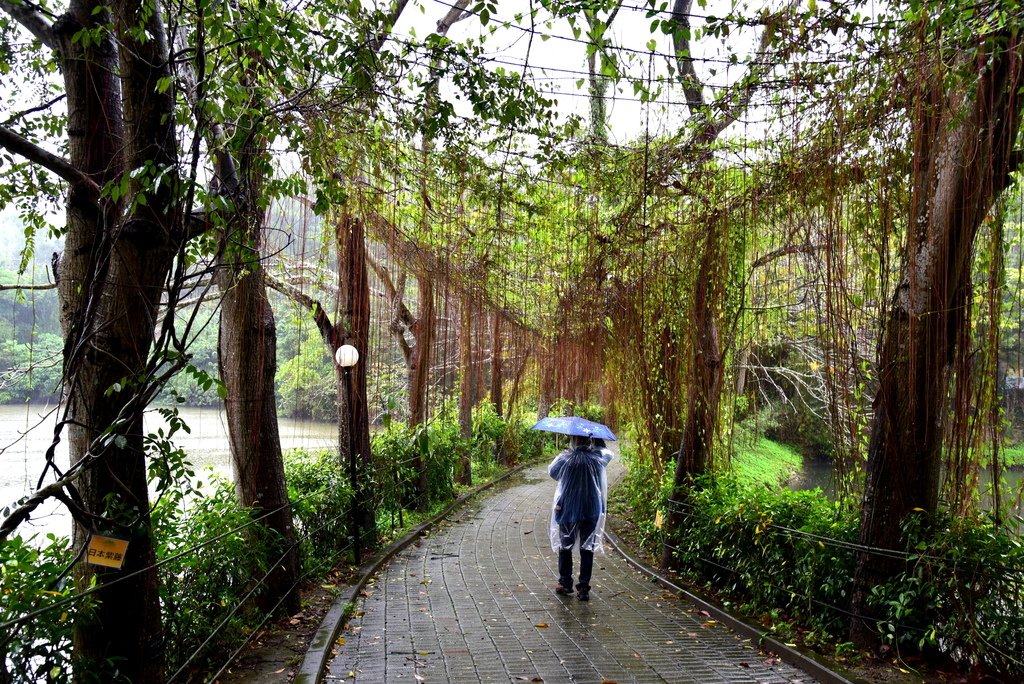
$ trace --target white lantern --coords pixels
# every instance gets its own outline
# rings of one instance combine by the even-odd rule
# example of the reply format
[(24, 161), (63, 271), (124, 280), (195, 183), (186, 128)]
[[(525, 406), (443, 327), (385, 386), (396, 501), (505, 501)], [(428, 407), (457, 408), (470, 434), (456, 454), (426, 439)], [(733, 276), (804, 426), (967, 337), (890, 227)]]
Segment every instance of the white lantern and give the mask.
[(338, 348), (335, 354), (336, 363), (343, 368), (350, 368), (356, 365), (359, 359), (359, 354), (357, 349), (353, 345), (345, 344)]

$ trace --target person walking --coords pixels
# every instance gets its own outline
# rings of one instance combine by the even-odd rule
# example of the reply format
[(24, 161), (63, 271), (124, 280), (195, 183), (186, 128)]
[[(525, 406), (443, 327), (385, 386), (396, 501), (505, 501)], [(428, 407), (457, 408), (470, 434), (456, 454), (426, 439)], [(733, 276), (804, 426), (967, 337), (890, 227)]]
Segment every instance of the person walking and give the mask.
[(555, 590), (559, 595), (573, 594), (573, 550), (578, 549), (580, 558), (578, 582), (575, 586), (576, 596), (581, 601), (589, 601), (594, 553), (602, 551), (607, 504), (607, 483), (606, 468), (613, 454), (604, 447), (604, 441), (586, 436), (572, 435), (569, 449), (558, 454), (549, 466), (548, 473), (557, 483), (554, 497), (550, 528), (552, 550), (558, 553), (559, 583)]

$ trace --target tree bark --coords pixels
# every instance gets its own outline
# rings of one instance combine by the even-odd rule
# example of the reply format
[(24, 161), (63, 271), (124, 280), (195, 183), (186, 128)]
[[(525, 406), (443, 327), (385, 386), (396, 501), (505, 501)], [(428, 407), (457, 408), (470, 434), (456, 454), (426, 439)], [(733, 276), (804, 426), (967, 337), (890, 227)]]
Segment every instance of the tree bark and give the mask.
[[(472, 315), (472, 304), (466, 296), (462, 301), (460, 308), (460, 334), (459, 339), (460, 369), (459, 421), (462, 438), (467, 441), (472, 438), (472, 419), (473, 397), (475, 385), (472, 338), (473, 334)], [(461, 484), (472, 485), (471, 458), (468, 450), (462, 454), (455, 480)]]
[[(157, 311), (174, 250), (177, 222), (176, 156), (172, 99), (156, 92), (156, 80), (169, 75), (163, 17), (158, 5), (145, 14), (137, 3), (116, 3), (113, 14), (99, 3), (75, 1), (55, 25), (68, 99), (69, 162), (102, 185), (148, 164), (167, 175), (155, 189), (141, 173), (128, 184), (128, 198), (137, 199), (127, 213), (104, 202), (98, 206), (72, 189), (68, 205), (67, 234), (59, 281), (65, 348), (66, 395), (70, 421), (68, 440), (72, 467), (85, 468), (76, 488), (83, 510), (105, 518), (88, 529), (79, 520), (74, 529), (74, 545), (84, 545), (93, 531), (125, 537), (130, 541), (121, 570), (110, 570), (80, 562), (74, 572), (80, 591), (96, 584), (96, 608), (76, 620), (73, 640), (76, 660), (75, 676), (80, 682), (108, 669), (113, 661), (122, 677), (134, 682), (162, 682), (164, 657), (141, 418), (149, 397), (148, 368)], [(99, 44), (87, 47), (72, 38), (83, 29), (99, 30)], [(122, 49), (100, 27), (113, 23)], [(134, 28), (145, 24), (147, 40), (139, 42)]]
[(504, 379), (503, 370), (504, 361), (503, 354), (501, 316), (496, 312), (492, 318), (492, 344), (491, 367), (491, 401), (498, 416), (502, 418), (503, 406), (503, 383)]
[[(412, 353), (412, 362), (409, 370), (410, 402), (410, 419), (412, 425), (425, 425), (428, 419), (428, 396), (429, 376), (436, 326), (433, 279), (429, 274), (421, 273), (417, 278), (419, 287), (417, 319), (414, 325), (414, 332), (416, 343)], [(418, 449), (412, 463), (417, 475), (416, 490), (417, 510), (424, 511), (429, 508), (429, 485), (427, 478), (426, 465)]]
[[(276, 322), (267, 296), (260, 253), (254, 237), (261, 227), (249, 224), (232, 229), (228, 237), (237, 243), (229, 245), (221, 260), (220, 282), (222, 293), (218, 347), (220, 376), (227, 390), (225, 404), (237, 495), (242, 503), (281, 537), (267, 559), (272, 571), (267, 580), (267, 589), (260, 598), (262, 608), (269, 609), (283, 599), (281, 610), (290, 614), (299, 611), (298, 579), (299, 567), (292, 514), (289, 502), (279, 432), (275, 389), (276, 363)], [(236, 222), (254, 221), (262, 223), (253, 211), (243, 211)]]
[[(976, 81), (949, 89), (950, 75), (940, 62), (926, 62), (921, 70), (921, 90), (915, 113), (914, 176), (906, 260), (885, 326), (879, 365), (879, 386), (874, 403), (875, 416), (868, 448), (867, 478), (859, 543), (865, 547), (901, 551), (901, 526), (917, 508), (927, 517), (936, 511), (939, 497), (942, 438), (956, 346), (968, 321), (966, 295), (971, 274), (971, 259), (977, 230), (1009, 180), (1012, 147), (1019, 130), (1021, 115), (1020, 89), (1024, 56), (1018, 36), (1007, 29), (1000, 35), (984, 36), (975, 64), (983, 64)], [(851, 612), (865, 618), (852, 620), (851, 640), (861, 647), (875, 641), (868, 600), (871, 588), (902, 570), (903, 562), (888, 556), (864, 550), (858, 554)], [(924, 60), (935, 59), (935, 51), (923, 49)]]
[[(365, 544), (372, 544), (376, 538), (376, 514), (373, 508), (373, 465), (369, 429), (369, 410), (366, 391), (369, 360), (370, 293), (368, 279), (364, 223), (359, 219), (345, 213), (339, 222), (336, 235), (339, 259), (339, 308), (344, 312), (348, 327), (347, 331), (338, 330), (344, 337), (338, 340), (338, 345), (351, 344), (359, 353), (359, 361), (352, 370), (351, 410), (339, 411), (339, 425), (343, 425), (342, 432), (353, 435), (349, 449), (354, 449), (359, 469), (359, 485), (356, 490), (357, 512), (360, 528)], [(342, 369), (337, 366), (338, 397), (347, 397)], [(345, 401), (339, 401), (340, 408)], [(352, 422), (349, 430), (349, 416)]]

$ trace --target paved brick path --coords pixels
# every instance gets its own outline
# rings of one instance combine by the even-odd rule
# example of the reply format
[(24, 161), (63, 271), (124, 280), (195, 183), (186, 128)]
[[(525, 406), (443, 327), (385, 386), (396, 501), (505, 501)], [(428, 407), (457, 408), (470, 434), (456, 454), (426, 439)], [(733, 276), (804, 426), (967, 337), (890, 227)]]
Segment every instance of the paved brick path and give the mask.
[(747, 642), (641, 576), (612, 551), (596, 557), (590, 603), (556, 595), (556, 556), (550, 549), (547, 532), (553, 486), (543, 467), (532, 467), (500, 489), (464, 507), (447, 522), (394, 558), (369, 586), (354, 619), (340, 634), (345, 643), (336, 646), (324, 681), (399, 682), (604, 682), (736, 682), (812, 682), (811, 676), (759, 652)]

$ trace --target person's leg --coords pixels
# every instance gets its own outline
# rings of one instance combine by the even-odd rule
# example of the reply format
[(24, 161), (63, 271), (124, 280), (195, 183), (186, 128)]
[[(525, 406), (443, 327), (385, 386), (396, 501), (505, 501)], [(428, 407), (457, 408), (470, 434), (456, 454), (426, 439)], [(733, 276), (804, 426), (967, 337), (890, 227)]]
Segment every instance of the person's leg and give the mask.
[(573, 586), (573, 564), (572, 549), (575, 543), (576, 529), (576, 525), (560, 525), (560, 549), (558, 555), (559, 587), (555, 590), (559, 593), (571, 593)]
[(580, 600), (589, 600), (590, 583), (592, 572), (594, 555), (593, 551), (582, 548), (582, 544), (593, 534), (596, 528), (596, 520), (581, 521), (579, 531), (581, 543), (580, 556), (580, 561), (579, 582), (576, 586), (577, 591), (577, 595)]
[(573, 561), (571, 549), (560, 549), (558, 555), (559, 585), (556, 589), (556, 592), (562, 594), (568, 594), (572, 592), (573, 582), (572, 574), (573, 568)]

